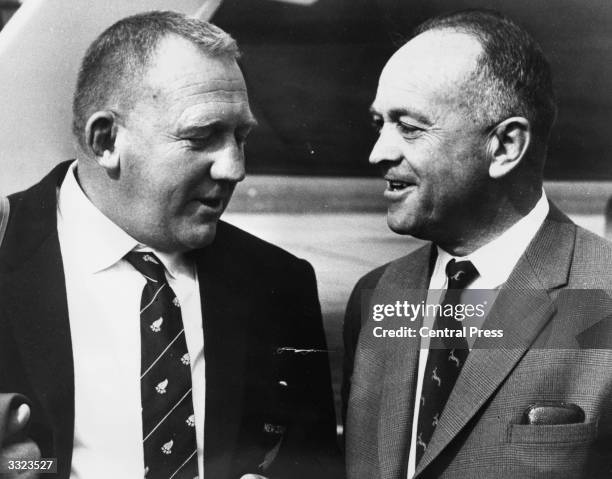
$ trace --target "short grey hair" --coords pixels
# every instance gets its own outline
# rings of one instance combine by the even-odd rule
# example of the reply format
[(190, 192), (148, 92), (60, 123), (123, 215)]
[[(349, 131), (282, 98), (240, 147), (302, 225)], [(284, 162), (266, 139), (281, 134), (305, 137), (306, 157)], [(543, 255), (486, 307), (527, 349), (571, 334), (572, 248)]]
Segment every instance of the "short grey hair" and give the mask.
[(96, 38), (88, 48), (80, 66), (73, 101), (73, 117), (72, 130), (82, 147), (86, 148), (84, 131), (88, 119), (95, 112), (106, 108), (115, 101), (129, 106), (135, 95), (133, 90), (142, 78), (161, 39), (173, 34), (190, 41), (205, 53), (214, 57), (226, 56), (238, 60), (240, 55), (237, 43), (228, 33), (213, 24), (170, 11), (151, 11), (122, 19), (111, 26)]

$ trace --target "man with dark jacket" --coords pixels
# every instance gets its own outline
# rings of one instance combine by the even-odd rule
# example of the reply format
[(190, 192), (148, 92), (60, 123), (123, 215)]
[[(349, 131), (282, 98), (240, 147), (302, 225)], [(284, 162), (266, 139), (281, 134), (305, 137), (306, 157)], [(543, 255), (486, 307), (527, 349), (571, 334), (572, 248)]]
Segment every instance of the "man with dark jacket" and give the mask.
[(102, 33), (89, 47), (82, 64), (73, 103), (73, 129), (81, 149), (78, 160), (61, 164), (38, 184), (9, 198), (10, 214), (0, 255), (0, 454), (5, 475), (17, 473), (15, 459), (56, 458), (57, 478), (203, 478), (237, 478), (247, 473), (269, 477), (332, 477), (335, 464), (335, 425), (328, 361), (313, 270), (308, 263), (219, 220), (236, 185), (245, 175), (243, 144), (255, 122), (249, 106), (245, 82), (236, 60), (239, 54), (235, 41), (216, 26), (170, 12), (151, 12), (123, 19)]

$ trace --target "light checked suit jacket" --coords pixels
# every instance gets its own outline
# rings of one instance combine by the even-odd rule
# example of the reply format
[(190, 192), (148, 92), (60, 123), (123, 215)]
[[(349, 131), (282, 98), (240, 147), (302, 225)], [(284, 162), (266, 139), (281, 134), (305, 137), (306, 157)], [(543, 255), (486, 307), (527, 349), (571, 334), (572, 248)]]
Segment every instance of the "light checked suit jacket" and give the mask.
[[(238, 478), (245, 473), (259, 473), (272, 478), (337, 477), (336, 428), (327, 353), (296, 354), (279, 348), (313, 349), (320, 351), (326, 349), (314, 274), (310, 264), (221, 221), (215, 240), (210, 246), (191, 253), (197, 266), (201, 290), (206, 370), (205, 429), (205, 474), (207, 478)], [(69, 478), (74, 433), (74, 369), (64, 276), (56, 225), (56, 193), (69, 165), (65, 163), (57, 167), (36, 186), (10, 197), (11, 212), (4, 242), (0, 251), (0, 393), (20, 393), (31, 399), (33, 412), (30, 435), (42, 450), (42, 457), (59, 459), (57, 478)]]
[[(552, 204), (549, 215), (501, 290), (483, 326), (488, 329), (504, 329), (504, 340), (492, 349), (484, 338), (477, 339), (451, 394), (432, 438), (414, 474), (419, 478), (583, 478), (612, 477), (612, 244), (576, 226)], [(352, 479), (405, 479), (410, 446), (420, 338), (375, 338), (371, 330), (382, 323), (374, 323), (360, 312), (362, 296), (365, 306), (395, 302), (398, 291), (406, 291), (408, 302), (417, 303), (425, 299), (432, 271), (434, 246), (427, 244), (411, 254), (372, 271), (358, 282), (348, 304), (344, 326), (345, 358), (343, 397), (346, 420), (346, 456), (348, 477)], [(583, 409), (586, 415), (585, 423), (552, 425), (528, 425), (522, 415), (529, 405), (543, 401), (574, 403)]]

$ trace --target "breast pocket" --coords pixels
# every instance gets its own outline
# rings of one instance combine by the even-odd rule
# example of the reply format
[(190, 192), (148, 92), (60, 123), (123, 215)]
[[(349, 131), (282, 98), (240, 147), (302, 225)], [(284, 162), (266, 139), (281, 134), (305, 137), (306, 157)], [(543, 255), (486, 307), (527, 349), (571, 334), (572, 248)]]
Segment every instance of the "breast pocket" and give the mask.
[(534, 425), (514, 424), (510, 425), (509, 432), (509, 441), (514, 444), (556, 444), (590, 442), (594, 441), (597, 435), (597, 422), (592, 422), (588, 423), (565, 424), (555, 425)]
[(592, 477), (590, 471), (594, 466), (591, 455), (597, 435), (597, 422), (555, 425), (532, 425), (514, 424), (509, 426), (508, 433), (508, 459), (513, 465), (519, 477), (548, 478), (581, 478)]

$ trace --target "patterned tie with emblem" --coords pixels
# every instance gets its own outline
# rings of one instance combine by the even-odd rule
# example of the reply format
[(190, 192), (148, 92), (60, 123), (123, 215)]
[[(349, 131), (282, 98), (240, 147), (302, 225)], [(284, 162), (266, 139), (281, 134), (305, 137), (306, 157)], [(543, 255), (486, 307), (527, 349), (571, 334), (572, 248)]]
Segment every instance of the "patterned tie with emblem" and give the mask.
[(142, 292), (140, 312), (141, 348), (141, 393), (144, 457), (145, 468), (144, 475), (147, 479), (193, 479), (198, 477), (197, 451), (193, 405), (190, 360), (187, 348), (179, 301), (166, 280), (163, 263), (152, 253), (129, 252), (124, 258), (146, 278), (146, 284)]
[[(416, 464), (421, 459), (440, 419), (445, 405), (469, 353), (468, 341), (463, 337), (451, 337), (442, 339), (442, 344), (429, 350), (423, 381), (418, 421), (416, 452)], [(462, 291), (477, 278), (478, 272), (470, 261), (457, 262), (453, 259), (447, 263), (446, 271), (448, 282), (448, 287), (442, 305), (442, 312), (448, 304), (454, 306), (459, 304)], [(462, 322), (451, 316), (437, 315), (434, 328), (438, 330), (458, 330), (462, 329)]]

